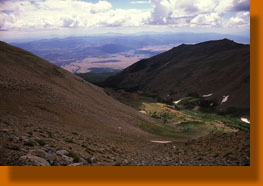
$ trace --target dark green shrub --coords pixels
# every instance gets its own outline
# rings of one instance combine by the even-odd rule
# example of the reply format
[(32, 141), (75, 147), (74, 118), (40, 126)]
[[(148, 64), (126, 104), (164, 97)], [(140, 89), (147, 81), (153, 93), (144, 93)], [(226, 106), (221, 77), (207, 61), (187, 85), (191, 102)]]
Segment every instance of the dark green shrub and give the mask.
[(230, 107), (226, 108), (228, 109), (223, 110), (219, 110), (216, 112), (220, 115), (235, 117), (239, 117), (243, 116), (250, 115), (250, 109), (248, 108), (242, 108)]
[(70, 151), (65, 155), (73, 158), (73, 162), (76, 163), (80, 161), (80, 159), (77, 154), (72, 151)]
[(24, 141), (24, 145), (28, 146), (32, 146), (30, 147), (34, 146), (34, 144), (30, 142), (26, 141), (25, 143)]
[(192, 92), (188, 93), (187, 97), (200, 98), (200, 95), (196, 92)]
[(47, 145), (46, 144), (46, 142), (40, 139), (36, 139), (35, 141), (41, 146)]

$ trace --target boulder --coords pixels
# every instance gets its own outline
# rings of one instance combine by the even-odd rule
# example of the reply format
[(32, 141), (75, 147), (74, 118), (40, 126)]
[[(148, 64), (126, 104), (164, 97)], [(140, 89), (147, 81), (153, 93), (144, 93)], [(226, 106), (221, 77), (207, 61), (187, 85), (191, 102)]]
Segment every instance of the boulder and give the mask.
[(81, 162), (77, 163), (70, 164), (67, 166), (83, 166), (83, 162)]
[(67, 150), (59, 150), (55, 152), (57, 153), (55, 154), (62, 156), (69, 153), (68, 152)]
[(50, 166), (50, 164), (44, 159), (40, 157), (29, 154), (26, 154), (28, 155), (21, 156), (19, 160), (25, 164), (25, 165), (38, 166)]
[(56, 156), (52, 154), (50, 154), (46, 152), (43, 150), (32, 150), (28, 152), (30, 153), (29, 154), (40, 157), (46, 160), (50, 163), (53, 163), (56, 158)]
[(71, 157), (64, 155), (62, 155), (62, 159), (66, 161), (68, 163), (66, 164), (70, 164), (73, 163), (74, 159)]

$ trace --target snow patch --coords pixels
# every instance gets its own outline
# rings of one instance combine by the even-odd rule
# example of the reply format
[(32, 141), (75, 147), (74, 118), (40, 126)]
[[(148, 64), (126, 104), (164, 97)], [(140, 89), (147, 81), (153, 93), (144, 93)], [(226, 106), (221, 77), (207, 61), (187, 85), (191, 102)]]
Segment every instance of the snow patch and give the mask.
[(229, 96), (228, 94), (227, 96), (223, 96), (223, 98), (221, 102), (221, 104), (222, 104), (228, 100)]
[(201, 96), (203, 97), (206, 98), (204, 97), (209, 97), (213, 95), (212, 93), (209, 94)]
[(147, 113), (145, 112), (147, 111), (141, 110), (138, 112), (145, 114)]
[(242, 121), (246, 123), (249, 123), (250, 125), (250, 121), (246, 118), (242, 117), (240, 118), (241, 120)]
[(159, 143), (164, 144), (171, 143), (173, 141), (150, 141), (154, 143)]
[(179, 100), (175, 101), (174, 100), (174, 104), (178, 104), (182, 99)]
[(169, 62), (165, 64), (160, 67), (159, 69), (161, 69), (169, 64)]

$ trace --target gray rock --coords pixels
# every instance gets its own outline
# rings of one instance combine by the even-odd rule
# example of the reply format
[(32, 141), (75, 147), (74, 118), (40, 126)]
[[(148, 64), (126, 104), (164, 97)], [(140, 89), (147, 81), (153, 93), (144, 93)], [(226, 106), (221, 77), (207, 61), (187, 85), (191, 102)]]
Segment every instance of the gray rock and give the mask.
[(31, 150), (30, 149), (29, 154), (40, 157), (46, 160), (51, 163), (53, 163), (56, 158), (56, 156), (52, 154), (50, 154), (46, 152), (43, 150)]
[(30, 154), (40, 157), (43, 157), (41, 158), (47, 159), (48, 154), (46, 152), (42, 150), (30, 150), (29, 153)]
[(81, 163), (75, 163), (67, 165), (69, 166), (83, 166), (83, 162), (79, 162)]
[(94, 163), (98, 160), (93, 156), (89, 158), (86, 160), (90, 163)]
[(73, 158), (65, 155), (62, 155), (62, 159), (68, 163), (66, 164), (72, 164), (74, 160)]
[(123, 162), (124, 164), (128, 164), (129, 163), (127, 159), (124, 159)]
[(43, 146), (43, 148), (46, 152), (51, 153), (55, 152), (55, 149), (51, 147), (47, 144)]
[(21, 156), (19, 160), (27, 165), (38, 166), (50, 166), (50, 164), (44, 159), (40, 157), (29, 154), (23, 156)]
[(66, 150), (60, 150), (56, 151), (56, 155), (57, 154), (61, 156), (66, 155), (64, 154), (68, 154), (68, 151)]

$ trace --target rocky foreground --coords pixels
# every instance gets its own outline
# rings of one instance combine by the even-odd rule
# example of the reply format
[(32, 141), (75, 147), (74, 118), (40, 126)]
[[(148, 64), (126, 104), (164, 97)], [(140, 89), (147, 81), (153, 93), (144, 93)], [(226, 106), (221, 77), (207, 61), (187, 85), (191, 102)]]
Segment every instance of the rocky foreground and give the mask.
[(91, 166), (110, 165), (110, 166), (133, 165), (137, 166), (148, 165), (180, 166), (189, 165), (249, 165), (249, 136), (248, 132), (241, 132), (225, 134), (217, 134), (183, 142), (174, 142), (166, 144), (151, 143), (150, 141), (144, 141), (128, 140), (123, 137), (109, 141), (106, 138), (103, 140), (88, 132), (80, 129), (57, 127), (51, 125), (35, 124), (13, 120), (2, 120), (0, 123), (0, 165), (54, 166)]

